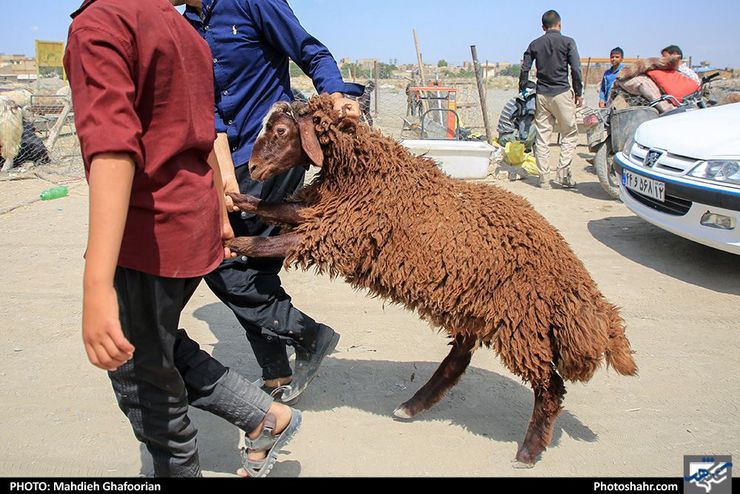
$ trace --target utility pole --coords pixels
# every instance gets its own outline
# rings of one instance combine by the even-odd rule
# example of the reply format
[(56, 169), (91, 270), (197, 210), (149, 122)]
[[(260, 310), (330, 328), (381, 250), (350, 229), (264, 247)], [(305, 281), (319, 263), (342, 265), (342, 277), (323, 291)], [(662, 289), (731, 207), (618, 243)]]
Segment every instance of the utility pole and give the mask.
[(488, 144), (492, 142), (492, 134), (488, 116), (487, 107), (486, 93), (482, 78), (482, 71), (478, 60), (477, 49), (476, 45), (471, 45), (471, 50), (476, 78), (477, 82), (480, 101), (487, 140)]

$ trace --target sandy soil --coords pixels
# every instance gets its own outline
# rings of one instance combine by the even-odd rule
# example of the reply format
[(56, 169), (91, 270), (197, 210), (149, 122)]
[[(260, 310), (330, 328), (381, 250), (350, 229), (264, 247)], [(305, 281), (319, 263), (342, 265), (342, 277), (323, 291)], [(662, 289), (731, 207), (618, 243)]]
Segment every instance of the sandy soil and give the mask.
[[(280, 457), (275, 476), (681, 476), (683, 454), (731, 454), (739, 458), (740, 334), (740, 258), (673, 236), (638, 219), (620, 203), (608, 200), (598, 184), (584, 147), (573, 167), (580, 185), (576, 191), (539, 191), (532, 180), (515, 182), (488, 180), (525, 197), (561, 231), (611, 302), (620, 305), (641, 372), (638, 378), (624, 378), (603, 370), (588, 384), (569, 385), (563, 413), (557, 421), (553, 443), (534, 470), (513, 470), (510, 464), (526, 429), (533, 401), (532, 392), (505, 369), (490, 350), (479, 350), (461, 383), (434, 409), (409, 424), (393, 420), (392, 411), (428, 379), (447, 352), (446, 341), (412, 313), (355, 291), (343, 282), (296, 271), (285, 273), (282, 280), (298, 307), (342, 333), (337, 353), (327, 359), (318, 377), (298, 406), (305, 414), (303, 430)], [(0, 476), (133, 476), (150, 471), (149, 461), (116, 405), (106, 374), (87, 363), (80, 339), (81, 278), (87, 221), (87, 188), (77, 182), (67, 198), (23, 206), (1, 215), (0, 303)], [(232, 368), (255, 380), (260, 372), (234, 316), (202, 285), (184, 312), (181, 323), (209, 351)], [(238, 466), (239, 431), (219, 420), (195, 410), (192, 415), (200, 433), (201, 461), (207, 475), (230, 475)], [(30, 200), (50, 184), (39, 180), (0, 182), (0, 212)]]

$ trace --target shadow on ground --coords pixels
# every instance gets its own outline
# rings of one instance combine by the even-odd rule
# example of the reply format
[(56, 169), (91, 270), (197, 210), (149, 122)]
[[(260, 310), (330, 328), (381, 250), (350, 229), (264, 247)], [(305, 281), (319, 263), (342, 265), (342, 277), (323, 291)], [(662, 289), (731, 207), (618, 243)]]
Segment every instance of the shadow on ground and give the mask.
[(635, 216), (626, 217), (614, 217), (590, 221), (588, 228), (593, 237), (611, 249), (628, 259), (678, 280), (715, 291), (740, 296), (740, 257), (702, 245), (667, 232)]
[[(346, 349), (350, 343), (342, 341), (335, 355), (324, 360), (319, 376), (296, 408), (306, 411), (326, 411), (341, 407), (347, 407), (390, 418), (395, 407), (412, 396), (436, 370), (440, 362), (397, 362), (351, 358), (363, 355)], [(416, 421), (443, 421), (460, 426), (477, 435), (488, 437), (495, 441), (520, 443), (526, 431), (533, 404), (533, 392), (515, 379), (482, 369), (471, 367), (457, 386), (433, 409), (418, 417)], [(218, 340), (212, 354), (224, 364), (252, 379), (256, 378), (260, 372), (246, 339), (234, 327), (232, 314), (223, 304), (215, 303), (198, 308), (194, 313), (195, 317), (207, 323), (211, 331)], [(233, 452), (236, 448), (233, 431), (220, 420), (199, 412), (196, 417), (200, 432), (201, 460), (204, 470), (232, 473), (239, 465)], [(597, 440), (596, 434), (566, 409), (557, 420), (552, 445), (557, 446), (564, 431), (575, 440), (593, 442)], [(297, 462), (281, 461), (275, 469), (276, 476), (295, 476), (301, 471)]]

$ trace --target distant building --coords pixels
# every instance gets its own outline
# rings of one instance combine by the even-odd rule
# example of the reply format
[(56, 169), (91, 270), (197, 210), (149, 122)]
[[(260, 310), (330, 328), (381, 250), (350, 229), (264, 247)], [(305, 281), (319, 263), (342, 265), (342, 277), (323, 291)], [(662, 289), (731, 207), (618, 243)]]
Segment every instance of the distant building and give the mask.
[(36, 80), (38, 77), (38, 72), (35, 60), (27, 58), (24, 56), (9, 55), (11, 56), (2, 55), (4, 56), (0, 56), (0, 60), (4, 59), (1, 57), (13, 57), (11, 62), (9, 62), (5, 65), (0, 65), (0, 81), (15, 82), (23, 82)]
[(725, 68), (725, 69), (708, 66), (704, 66), (702, 67), (698, 67), (694, 69), (697, 74), (701, 77), (708, 77), (718, 73), (721, 79), (730, 79), (734, 78), (734, 70), (730, 69)]
[(32, 60), (21, 54), (0, 54), (0, 67), (4, 67), (10, 65), (20, 65), (29, 60)]
[(376, 62), (380, 62), (378, 61), (380, 60), (373, 58), (369, 59), (361, 59), (357, 61), (357, 64), (360, 68), (365, 69), (372, 70), (374, 67)]

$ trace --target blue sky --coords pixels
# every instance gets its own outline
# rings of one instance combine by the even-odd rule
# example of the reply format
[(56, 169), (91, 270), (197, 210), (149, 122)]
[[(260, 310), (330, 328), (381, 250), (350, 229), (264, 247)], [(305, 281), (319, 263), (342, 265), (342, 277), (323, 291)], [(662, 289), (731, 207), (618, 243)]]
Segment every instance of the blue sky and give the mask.
[[(481, 60), (517, 62), (530, 41), (541, 34), (540, 19), (542, 13), (552, 7), (563, 16), (563, 33), (576, 38), (582, 57), (607, 57), (611, 48), (618, 45), (624, 48), (627, 56), (656, 56), (661, 48), (669, 44), (678, 44), (694, 61), (709, 60), (715, 65), (740, 67), (740, 45), (737, 34), (740, 17), (740, 3), (720, 0), (691, 1), (687, 0), (624, 0), (607, 2), (522, 0), (363, 0), (288, 0), (307, 29), (330, 48), (335, 57), (376, 58), (386, 62), (393, 58), (404, 64), (416, 61), (411, 28), (417, 29), (425, 61), (434, 64), (441, 58), (455, 64), (470, 59), (470, 44), (476, 44)], [(0, 52), (33, 54), (34, 39), (65, 40), (70, 14), (82, 0), (5, 0), (0, 23)]]

